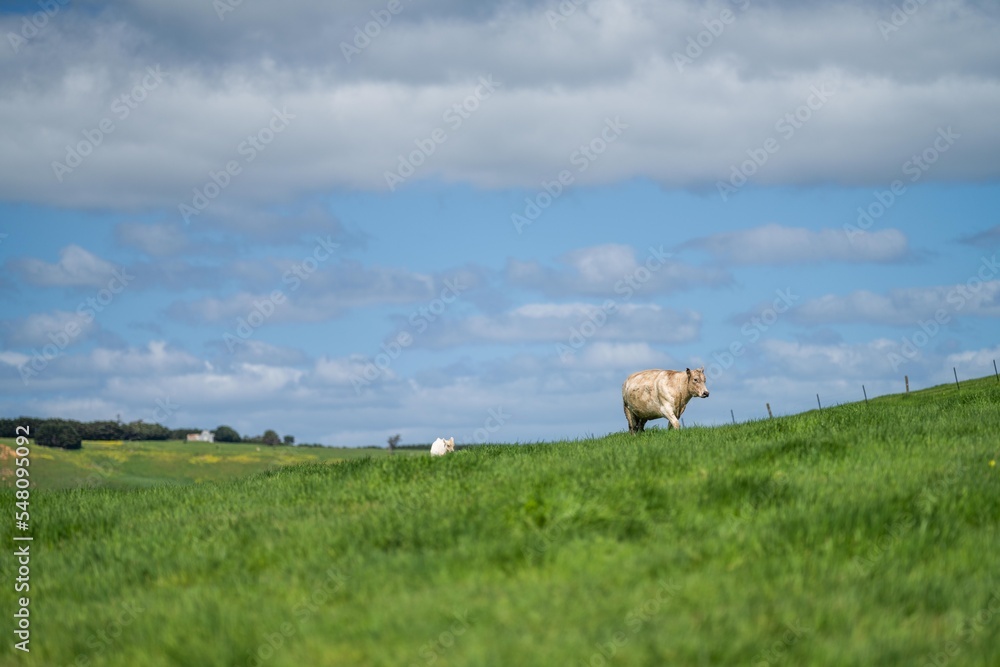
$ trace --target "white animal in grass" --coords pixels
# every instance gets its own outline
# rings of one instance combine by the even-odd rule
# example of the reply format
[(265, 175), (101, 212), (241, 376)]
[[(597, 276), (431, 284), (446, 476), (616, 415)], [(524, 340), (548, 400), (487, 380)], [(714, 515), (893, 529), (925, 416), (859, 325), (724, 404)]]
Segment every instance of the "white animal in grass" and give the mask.
[(660, 418), (666, 418), (674, 429), (680, 429), (679, 419), (692, 397), (706, 398), (710, 395), (707, 389), (704, 368), (688, 369), (683, 371), (651, 369), (634, 373), (625, 380), (622, 389), (624, 410), (628, 423), (630, 433), (638, 433), (643, 431), (646, 422)]
[(448, 453), (454, 452), (454, 438), (452, 437), (446, 440), (439, 438), (436, 439), (431, 446), (430, 454), (433, 456), (443, 456)]

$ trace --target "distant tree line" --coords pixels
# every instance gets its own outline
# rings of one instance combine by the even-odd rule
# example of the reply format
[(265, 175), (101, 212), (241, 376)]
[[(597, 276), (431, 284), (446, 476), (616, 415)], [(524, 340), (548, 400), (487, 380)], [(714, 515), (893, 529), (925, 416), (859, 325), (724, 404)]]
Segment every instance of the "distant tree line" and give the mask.
[[(274, 446), (283, 444), (288, 445), (294, 445), (294, 436), (287, 435), (282, 439), (275, 430), (268, 429), (261, 435), (240, 437), (236, 431), (227, 426), (221, 426), (215, 430), (215, 440), (217, 441), (250, 443)], [(220, 431), (222, 431), (226, 440), (220, 440)]]
[[(0, 437), (13, 438), (19, 435), (15, 428), (26, 425), (37, 444), (74, 449), (81, 448), (83, 440), (161, 441), (170, 440), (185, 440), (189, 434), (202, 432), (199, 428), (170, 429), (157, 423), (147, 423), (141, 420), (126, 423), (110, 420), (83, 422), (73, 420), (20, 417), (16, 419), (0, 418)], [(262, 435), (242, 438), (236, 430), (222, 424), (215, 431), (215, 441), (237, 443), (241, 442), (263, 444), (271, 446), (283, 444), (294, 445), (294, 436), (285, 435), (283, 441), (274, 430), (268, 430)]]

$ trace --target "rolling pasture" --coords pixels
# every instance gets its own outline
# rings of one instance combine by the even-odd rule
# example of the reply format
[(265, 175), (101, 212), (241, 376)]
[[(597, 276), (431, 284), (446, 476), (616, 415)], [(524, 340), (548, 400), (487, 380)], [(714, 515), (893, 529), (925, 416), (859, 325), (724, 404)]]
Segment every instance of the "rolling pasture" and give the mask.
[[(348, 449), (344, 448), (269, 446), (245, 443), (214, 443), (170, 441), (85, 441), (82, 450), (36, 447), (32, 448), (31, 479), (42, 490), (87, 487), (137, 488), (165, 484), (181, 484), (217, 481), (272, 470), (285, 466), (310, 463), (331, 463), (360, 457), (389, 455), (387, 450), (371, 448)], [(11, 453), (0, 449), (0, 457), (4, 457), (6, 471), (12, 468), (8, 459)], [(12, 438), (0, 438), (0, 444), (9, 449), (15, 444)]]
[[(10, 634), (0, 650), (0, 664), (115, 666), (509, 665), (1000, 665), (1000, 383), (991, 377), (953, 385), (749, 423), (519, 446), (485, 445), (441, 457), (369, 455), (332, 464), (321, 458), (279, 468), (280, 456), (325, 453), (220, 445), (231, 456), (261, 455), (265, 472), (253, 472), (242, 459), (174, 465), (181, 483), (166, 483), (159, 444), (138, 445), (116, 465), (105, 483), (73, 484), (66, 457), (90, 453), (32, 450), (31, 655), (15, 652)], [(13, 532), (14, 493), (3, 493), (6, 534)], [(15, 594), (4, 581), (3, 616), (11, 625)]]

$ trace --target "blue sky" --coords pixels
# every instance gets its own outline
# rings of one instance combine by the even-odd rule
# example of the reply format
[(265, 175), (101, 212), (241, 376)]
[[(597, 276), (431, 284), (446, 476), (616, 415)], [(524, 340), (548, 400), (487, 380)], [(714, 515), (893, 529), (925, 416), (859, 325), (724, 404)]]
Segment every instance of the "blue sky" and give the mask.
[(1000, 220), (998, 10), (972, 2), (918, 5), (907, 15), (891, 3), (679, 2), (667, 5), (627, 1), (461, 3), (305, 2), (269, 7), (133, 1), (116, 3), (15, 4), (0, 15), (2, 177), (0, 181), (0, 414), (158, 421), (172, 427), (231, 425), (245, 435), (271, 428), (302, 441), (346, 446), (380, 444), (396, 432), (411, 444), (454, 435), (457, 442), (530, 442), (623, 430), (620, 383), (637, 369), (707, 366), (711, 396), (690, 404), (685, 423), (711, 424), (763, 416), (767, 401), (779, 415), (835, 403), (901, 390), (904, 373), (915, 387), (992, 373), (1000, 312)]

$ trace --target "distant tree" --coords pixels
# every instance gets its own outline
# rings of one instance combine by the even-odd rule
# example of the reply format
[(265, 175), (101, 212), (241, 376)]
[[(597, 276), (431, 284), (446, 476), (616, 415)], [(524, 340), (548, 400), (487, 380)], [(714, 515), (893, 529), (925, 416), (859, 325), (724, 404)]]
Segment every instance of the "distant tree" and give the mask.
[(270, 430), (266, 430), (262, 437), (261, 442), (266, 445), (271, 446), (281, 445), (281, 441), (277, 433), (273, 430), (268, 429)]
[[(15, 438), (18, 434), (16, 428), (19, 424), (13, 419), (0, 418), (0, 437), (7, 438)], [(23, 431), (21, 433), (23, 436)]]
[(226, 425), (220, 425), (215, 430), (215, 442), (227, 442), (236, 443), (241, 442), (241, 438), (236, 430)]
[(123, 440), (141, 440), (144, 428), (143, 420), (138, 420), (133, 422), (127, 423), (121, 426), (123, 432), (122, 437)]
[(142, 420), (138, 420), (121, 426), (122, 432), (122, 439), (134, 441), (167, 440), (170, 435), (170, 430), (160, 424), (154, 423), (146, 423)]
[(101, 421), (97, 421), (82, 423), (79, 428), (80, 435), (83, 440), (120, 440), (124, 439), (124, 427), (114, 420), (105, 420)]
[(284, 444), (287, 445), (293, 445), (295, 444), (295, 440), (294, 436), (290, 435), (285, 435), (283, 439)]
[(13, 438), (19, 435), (24, 435), (24, 430), (17, 431), (18, 426), (28, 427), (29, 437), (34, 438), (40, 426), (46, 420), (22, 416), (15, 419), (0, 419), (0, 437)]
[(170, 439), (171, 432), (169, 428), (157, 423), (147, 425), (146, 439), (149, 440), (165, 441)]
[(393, 453), (399, 443), (401, 439), (401, 435), (397, 434), (389, 437), (387, 441), (389, 452)]
[(52, 419), (45, 421), (36, 434), (35, 439), (36, 444), (51, 447), (58, 447), (68, 449), (79, 449), (83, 446), (79, 432), (73, 422)]

